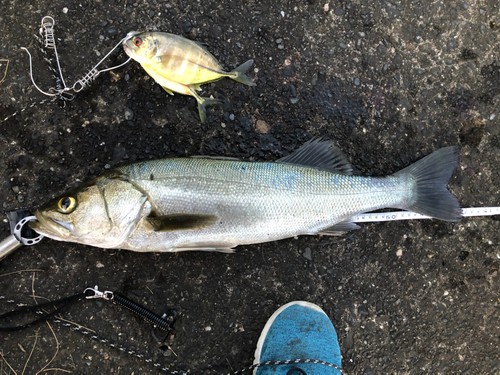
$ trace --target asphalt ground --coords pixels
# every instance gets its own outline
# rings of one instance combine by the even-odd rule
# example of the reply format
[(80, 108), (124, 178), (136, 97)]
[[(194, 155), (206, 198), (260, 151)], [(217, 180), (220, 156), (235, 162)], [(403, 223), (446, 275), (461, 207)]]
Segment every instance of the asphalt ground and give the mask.
[[(448, 187), (464, 207), (499, 206), (500, 88), (500, 9), (497, 1), (269, 1), (176, 0), (172, 1), (0, 1), (0, 81), (0, 104), (0, 163), (1, 239), (10, 233), (5, 213), (20, 208), (33, 209), (76, 184), (117, 165), (163, 157), (209, 155), (236, 157), (248, 160), (277, 160), (313, 137), (332, 138), (362, 175), (378, 176), (393, 173), (441, 147), (457, 145), (461, 162)], [(72, 295), (96, 285), (102, 290), (115, 290), (160, 314), (173, 307), (181, 314), (164, 346), (159, 346), (151, 336), (151, 325), (122, 308), (99, 299), (74, 304), (62, 317), (97, 332), (100, 337), (148, 357), (166, 367), (200, 373), (225, 373), (248, 366), (252, 362), (255, 345), (266, 320), (281, 305), (296, 299), (318, 303), (330, 316), (338, 332), (346, 372), (352, 374), (494, 374), (500, 372), (499, 274), (500, 260), (498, 217), (480, 217), (449, 223), (432, 220), (364, 224), (340, 239), (311, 236), (237, 248), (235, 254), (192, 252), (169, 254), (106, 250), (45, 239), (35, 246), (21, 248), (0, 262), (0, 312), (13, 308), (5, 299), (28, 305)], [(20, 47), (27, 47), (33, 55), (35, 82), (45, 90), (55, 85), (34, 37), (45, 14), (55, 18), (55, 35), (65, 79), (70, 86), (79, 79), (131, 30), (161, 30), (202, 42), (228, 71), (251, 58), (256, 59), (250, 74), (257, 84), (253, 89), (228, 79), (203, 86), (204, 94), (224, 100), (223, 105), (208, 107), (206, 124), (200, 124), (195, 99), (181, 95), (169, 96), (135, 62), (101, 75), (71, 101), (30, 105), (46, 98), (30, 82), (28, 56)], [(53, 321), (26, 330), (0, 335), (0, 373), (153, 374), (160, 370), (152, 365)], [(125, 61), (125, 54), (117, 50), (104, 64), (107, 68)]]

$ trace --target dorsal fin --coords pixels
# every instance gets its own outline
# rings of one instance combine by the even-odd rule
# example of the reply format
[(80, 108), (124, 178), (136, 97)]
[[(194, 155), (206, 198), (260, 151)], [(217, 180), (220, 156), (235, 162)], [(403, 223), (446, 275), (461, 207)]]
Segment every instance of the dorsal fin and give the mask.
[(195, 43), (200, 47), (207, 51), (208, 53), (208, 45), (209, 47), (208, 43), (199, 41), (196, 41), (190, 40)]
[(331, 141), (318, 138), (313, 138), (300, 147), (299, 149), (275, 162), (289, 164), (290, 164), (319, 169), (338, 174), (348, 175), (352, 175), (352, 167), (347, 158), (338, 148), (333, 146)]

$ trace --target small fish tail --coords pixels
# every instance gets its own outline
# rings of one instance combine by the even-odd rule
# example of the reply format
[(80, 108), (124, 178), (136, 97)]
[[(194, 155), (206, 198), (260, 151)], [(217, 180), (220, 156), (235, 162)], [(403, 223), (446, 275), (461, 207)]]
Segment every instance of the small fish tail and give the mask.
[(198, 107), (200, 119), (202, 123), (204, 123), (206, 119), (206, 112), (205, 107), (209, 105), (219, 104), (223, 101), (216, 99), (204, 97), (198, 97), (200, 96), (196, 97), (196, 98), (198, 102)]
[(462, 215), (462, 210), (456, 197), (447, 190), (447, 184), (449, 179), (458, 166), (457, 147), (446, 147), (434, 152), (406, 168), (394, 174), (394, 176), (409, 175), (416, 183), (414, 194), (413, 202), (407, 209), (424, 215), (446, 221), (459, 221)]
[(256, 86), (255, 82), (245, 74), (249, 68), (250, 68), (254, 61), (253, 59), (247, 61), (232, 71), (231, 72), (229, 77), (243, 84), (250, 86)]

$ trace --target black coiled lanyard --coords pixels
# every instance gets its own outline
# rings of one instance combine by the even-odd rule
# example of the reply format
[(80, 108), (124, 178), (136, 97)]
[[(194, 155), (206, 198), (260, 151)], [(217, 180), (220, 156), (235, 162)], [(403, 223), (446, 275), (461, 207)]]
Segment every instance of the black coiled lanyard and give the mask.
[[(120, 294), (109, 291), (99, 291), (97, 286), (94, 288), (87, 288), (82, 293), (55, 301), (46, 302), (41, 304), (30, 306), (24, 306), (16, 310), (0, 315), (0, 332), (18, 331), (32, 326), (47, 320), (66, 310), (72, 305), (78, 301), (85, 299), (94, 299), (101, 298), (122, 306), (151, 323), (154, 327), (168, 332), (172, 330), (178, 314), (175, 310), (170, 310), (161, 317), (146, 308), (127, 298)], [(13, 326), (5, 326), (1, 324), (4, 320), (30, 312), (33, 312), (41, 316), (35, 320), (23, 325)], [(51, 312), (44, 312), (43, 310), (49, 308), (57, 307)], [(153, 330), (153, 335), (157, 341), (162, 341), (157, 339)]]

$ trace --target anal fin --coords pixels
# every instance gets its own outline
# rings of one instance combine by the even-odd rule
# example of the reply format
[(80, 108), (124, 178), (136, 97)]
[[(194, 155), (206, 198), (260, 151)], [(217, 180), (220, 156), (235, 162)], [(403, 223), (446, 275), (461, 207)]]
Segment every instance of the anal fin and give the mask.
[(233, 253), (236, 251), (232, 248), (230, 247), (215, 247), (217, 246), (211, 247), (198, 247), (194, 246), (192, 247), (184, 247), (174, 248), (172, 251), (203, 251), (216, 252), (229, 253)]
[(164, 86), (161, 87), (169, 94), (172, 95), (174, 95), (173, 91), (168, 88)]
[(348, 221), (343, 221), (323, 230), (317, 233), (320, 235), (339, 236), (340, 236), (347, 232), (353, 230), (361, 228), (356, 224), (352, 222)]

